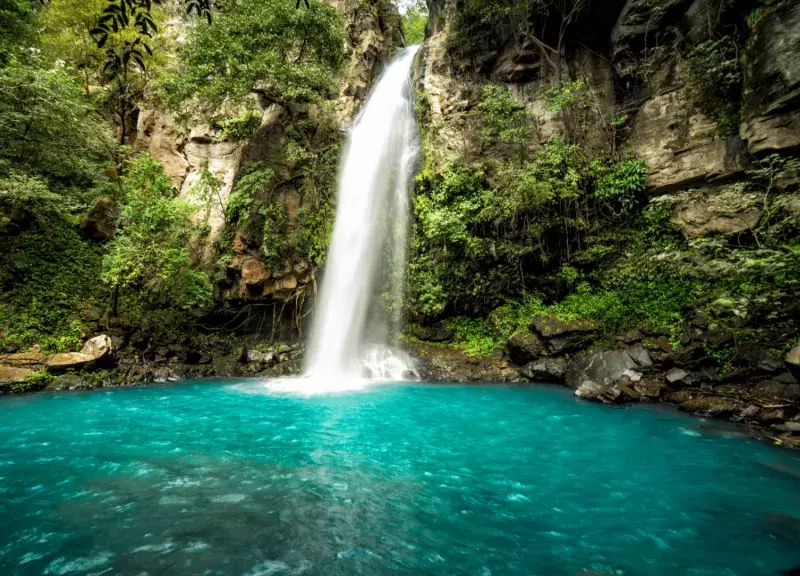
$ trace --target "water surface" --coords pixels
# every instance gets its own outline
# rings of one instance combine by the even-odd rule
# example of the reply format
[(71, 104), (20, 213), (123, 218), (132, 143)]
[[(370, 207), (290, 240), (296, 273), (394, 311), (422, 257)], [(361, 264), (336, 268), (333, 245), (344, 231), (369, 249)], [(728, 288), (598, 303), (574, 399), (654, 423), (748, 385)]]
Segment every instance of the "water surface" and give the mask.
[(575, 401), (565, 389), (542, 387), (383, 385), (357, 393), (311, 397), (259, 394), (255, 384), (192, 382), (174, 386), (0, 399), (0, 575), (145, 574), (274, 575), (382, 574), (569, 575), (590, 571), (619, 574), (766, 575), (800, 564), (800, 493), (797, 479), (761, 463), (800, 468), (795, 454), (715, 430), (701, 421), (669, 411), (639, 408), (622, 410)]

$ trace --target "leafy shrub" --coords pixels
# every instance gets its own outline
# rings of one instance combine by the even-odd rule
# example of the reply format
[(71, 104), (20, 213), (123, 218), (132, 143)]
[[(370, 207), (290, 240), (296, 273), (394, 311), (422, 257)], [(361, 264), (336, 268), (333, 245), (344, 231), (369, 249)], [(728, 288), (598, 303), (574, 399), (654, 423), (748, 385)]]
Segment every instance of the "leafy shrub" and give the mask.
[(200, 311), (211, 303), (212, 288), (208, 276), (202, 271), (192, 268), (192, 260), (189, 249), (200, 238), (202, 231), (192, 224), (191, 219), (197, 208), (178, 197), (162, 166), (146, 155), (142, 155), (130, 169), (124, 180), (125, 197), (122, 209), (122, 227), (110, 243), (108, 252), (103, 259), (102, 280), (113, 288), (144, 288), (146, 298), (152, 303), (163, 303), (186, 310)]
[(38, 370), (30, 373), (26, 375), (24, 382), (15, 384), (10, 387), (13, 393), (24, 393), (37, 391), (45, 388), (54, 381), (56, 377), (44, 370)]

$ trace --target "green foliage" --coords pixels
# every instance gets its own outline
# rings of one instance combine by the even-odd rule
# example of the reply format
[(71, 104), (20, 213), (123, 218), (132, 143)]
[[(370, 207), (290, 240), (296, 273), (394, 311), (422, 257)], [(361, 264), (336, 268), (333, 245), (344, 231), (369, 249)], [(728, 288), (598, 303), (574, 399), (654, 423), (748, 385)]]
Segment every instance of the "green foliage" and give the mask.
[(193, 27), (182, 49), (180, 68), (167, 75), (161, 83), (168, 103), (175, 112), (189, 113), (216, 121), (224, 120), (233, 110), (252, 107), (251, 96), (255, 92), (267, 101), (285, 104), (302, 101), (316, 101), (334, 87), (335, 75), (344, 62), (344, 41), (341, 16), (335, 8), (320, 0), (312, 0), (310, 9), (296, 10), (293, 3), (282, 0), (263, 0), (257, 3), (246, 0), (229, 0), (210, 25)]
[(593, 160), (590, 165), (589, 173), (594, 182), (594, 194), (597, 198), (618, 203), (624, 210), (628, 210), (633, 206), (637, 194), (641, 193), (644, 189), (648, 173), (647, 163), (645, 159), (634, 158), (617, 162), (613, 159), (605, 157)]
[(12, 56), (22, 56), (26, 48), (32, 46), (36, 38), (35, 19), (35, 14), (32, 8), (32, 3), (28, 0), (0, 0), (0, 41), (0, 66), (4, 66)]
[(222, 132), (221, 140), (225, 140), (230, 138), (241, 141), (249, 139), (254, 134), (261, 124), (261, 114), (256, 110), (247, 108), (244, 112), (231, 118), (227, 118), (218, 122)]
[(45, 388), (54, 381), (56, 377), (45, 370), (37, 370), (26, 375), (24, 382), (12, 385), (11, 390), (15, 393), (24, 393), (37, 391)]
[(424, 0), (417, 0), (407, 7), (405, 12), (402, 16), (402, 24), (404, 32), (405, 42), (408, 46), (420, 44), (425, 40), (425, 32), (428, 21), (428, 11), (427, 6)]
[(99, 117), (93, 115), (89, 104), (79, 86), (66, 72), (59, 68), (46, 69), (12, 59), (0, 72), (0, 132), (3, 136), (3, 145), (0, 149), (0, 175), (9, 175), (9, 166), (14, 165), (19, 173), (23, 172), (46, 181), (50, 191), (61, 196), (62, 208), (66, 210), (85, 208), (97, 195), (112, 189), (106, 172), (113, 164), (114, 143), (108, 127)]
[(518, 104), (507, 90), (498, 85), (487, 85), (483, 91), (483, 96), (477, 107), (482, 125), (482, 135), (485, 141), (513, 147), (518, 147), (531, 137), (532, 131), (531, 119), (526, 109)]
[(550, 87), (546, 92), (546, 96), (549, 112), (559, 112), (563, 110), (567, 107), (586, 98), (588, 90), (582, 78), (572, 81), (563, 81), (554, 86)]
[(0, 349), (19, 349), (38, 343), (44, 351), (68, 349), (80, 343), (83, 323), (76, 312), (92, 308), (105, 301), (106, 293), (99, 279), (101, 257), (100, 248), (85, 241), (78, 233), (73, 224), (57, 211), (39, 211), (34, 214), (24, 209), (19, 218), (24, 223), (26, 213), (32, 219), (24, 230), (14, 235), (0, 236), (0, 326)]
[(202, 232), (189, 221), (195, 210), (192, 205), (179, 198), (161, 166), (148, 156), (142, 155), (130, 169), (124, 180), (125, 196), (122, 211), (122, 227), (111, 242), (109, 250), (103, 259), (102, 280), (112, 287), (143, 289), (142, 297), (154, 304), (165, 304), (189, 311), (200, 312), (211, 303), (212, 288), (208, 275), (191, 267), (190, 247), (201, 237)]
[(697, 45), (687, 56), (687, 62), (692, 85), (697, 93), (697, 99), (702, 111), (717, 122), (720, 135), (739, 128), (739, 106), (743, 79), (738, 56), (738, 49), (732, 36), (725, 36), (718, 39), (711, 39)]
[(485, 320), (477, 320), (462, 316), (449, 319), (445, 322), (445, 327), (454, 332), (453, 342), (460, 346), (468, 356), (482, 356), (491, 353), (497, 345), (497, 341), (495, 338), (495, 331), (491, 324)]

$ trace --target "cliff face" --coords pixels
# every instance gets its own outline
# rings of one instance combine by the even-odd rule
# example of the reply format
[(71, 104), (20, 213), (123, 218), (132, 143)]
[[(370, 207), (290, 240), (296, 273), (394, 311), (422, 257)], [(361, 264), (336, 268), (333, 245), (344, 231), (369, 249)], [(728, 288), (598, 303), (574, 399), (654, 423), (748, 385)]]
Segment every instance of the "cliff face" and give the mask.
[[(618, 0), (600, 3), (564, 2), (547, 7), (545, 15), (534, 9), (531, 26), (501, 20), (473, 23), (474, 43), (487, 39), (478, 52), (459, 53), (457, 28), (463, 19), (465, 2), (454, 0), (430, 0), (430, 36), (422, 56), (420, 75), (432, 113), (449, 131), (458, 132), (460, 117), (477, 103), (474, 78), (503, 84), (532, 114), (539, 143), (567, 134), (566, 117), (548, 111), (546, 88), (566, 79), (584, 79), (591, 89), (593, 112), (609, 123), (616, 112), (628, 116), (624, 140), (630, 151), (649, 160), (648, 188), (654, 192), (685, 189), (695, 184), (735, 177), (744, 171), (752, 155), (794, 151), (800, 148), (800, 133), (797, 129), (800, 112), (800, 5), (790, 2), (707, 0)], [(724, 95), (737, 116), (735, 127), (718, 113), (690, 76), (694, 51), (722, 39), (730, 42), (742, 65)], [(558, 10), (558, 5), (577, 9), (571, 17)], [(560, 43), (560, 55), (538, 46), (538, 41), (556, 50)]]
[[(581, 396), (609, 402), (668, 400), (690, 411), (774, 425), (776, 435), (800, 427), (800, 388), (797, 384), (798, 268), (800, 113), (800, 4), (792, 1), (728, 0), (495, 1), (429, 0), (428, 38), (417, 62), (419, 116), (424, 138), (425, 164), (416, 198), (416, 270), (412, 261), (412, 337), (422, 341), (449, 341), (470, 351), (490, 349), (518, 366), (521, 379), (568, 382)], [(780, 415), (765, 407), (771, 403), (781, 407)]]
[[(226, 137), (220, 129), (207, 126), (180, 127), (165, 110), (144, 107), (140, 112), (134, 151), (148, 153), (163, 165), (183, 197), (194, 198), (205, 175), (211, 174), (216, 182), (215, 199), (197, 215), (198, 220), (208, 225), (209, 233), (198, 251), (199, 265), (217, 269), (217, 300), (235, 314), (245, 307), (256, 307), (260, 311), (242, 329), (266, 330), (276, 337), (296, 338), (301, 325), (300, 312), (314, 291), (316, 267), (321, 259), (319, 254), (313, 255), (297, 239), (310, 211), (317, 211), (319, 204), (327, 211), (320, 218), (331, 220), (335, 180), (336, 152), (343, 137), (339, 127), (348, 123), (368, 93), (373, 82), (396, 48), (403, 44), (399, 14), (393, 4), (385, 0), (330, 0), (330, 4), (343, 11), (346, 28), (346, 51), (349, 57), (342, 79), (338, 98), (319, 105), (298, 105), (285, 108), (275, 105), (262, 105), (259, 125), (251, 137), (242, 140)], [(251, 222), (230, 222), (228, 204), (237, 182), (245, 175), (253, 173), (261, 190), (254, 199)], [(335, 173), (326, 175), (325, 190), (321, 192), (319, 182), (309, 184), (303, 169), (307, 169), (308, 157), (296, 158), (291, 155), (298, 141), (325, 162), (325, 169)], [(282, 244), (280, 258), (263, 231), (272, 224)], [(297, 135), (310, 123), (321, 126), (314, 134)], [(278, 213), (276, 224), (268, 222), (267, 212)]]

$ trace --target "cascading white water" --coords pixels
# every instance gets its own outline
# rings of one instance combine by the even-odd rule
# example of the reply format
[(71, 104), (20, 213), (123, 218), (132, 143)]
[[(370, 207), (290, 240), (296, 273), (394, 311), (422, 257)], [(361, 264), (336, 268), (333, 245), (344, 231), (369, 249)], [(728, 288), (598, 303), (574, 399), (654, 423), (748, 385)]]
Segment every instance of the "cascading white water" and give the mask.
[[(397, 56), (382, 75), (351, 130), (341, 166), (336, 220), (310, 341), (307, 374), (313, 378), (334, 381), (343, 377), (366, 376), (377, 379), (394, 380), (407, 378), (410, 370), (407, 360), (386, 346), (392, 330), (397, 328), (404, 284), (410, 185), (419, 149), (418, 134), (414, 113), (410, 69), (418, 47), (410, 47)], [(385, 281), (391, 284), (389, 296), (392, 315), (376, 313)]]

